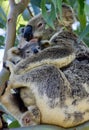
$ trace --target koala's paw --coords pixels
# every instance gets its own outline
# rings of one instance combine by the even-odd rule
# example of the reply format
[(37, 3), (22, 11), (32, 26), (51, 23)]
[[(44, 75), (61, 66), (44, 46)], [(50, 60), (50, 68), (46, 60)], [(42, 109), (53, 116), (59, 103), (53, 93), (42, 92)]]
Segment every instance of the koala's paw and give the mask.
[(31, 120), (31, 116), (29, 111), (28, 111), (25, 113), (24, 114), (22, 117), (21, 122), (22, 126), (27, 126), (31, 125), (32, 121)]
[(29, 110), (24, 113), (21, 119), (21, 125), (24, 126), (30, 126), (40, 124), (40, 112), (38, 108), (36, 107), (31, 107)]
[(15, 67), (13, 63), (9, 61), (6, 61), (5, 63), (5, 67), (8, 68), (9, 68), (10, 72), (13, 73)]
[(9, 70), (9, 68), (6, 62), (3, 62), (3, 67), (8, 70)]
[(12, 63), (10, 61), (6, 61), (5, 63), (4, 61), (4, 66), (9, 68), (10, 67)]

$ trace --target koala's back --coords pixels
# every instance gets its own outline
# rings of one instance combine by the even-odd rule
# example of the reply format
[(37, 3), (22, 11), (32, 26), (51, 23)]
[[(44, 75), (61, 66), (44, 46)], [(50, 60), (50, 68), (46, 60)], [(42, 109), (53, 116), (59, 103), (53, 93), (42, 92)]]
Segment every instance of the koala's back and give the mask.
[[(87, 111), (89, 107), (88, 100), (88, 94), (86, 90), (86, 94), (85, 98), (81, 98), (80, 96), (74, 94), (73, 92), (73, 88), (68, 81), (62, 71), (53, 66), (43, 65), (45, 66), (39, 67), (38, 67), (30, 72), (30, 78), (27, 74), (27, 77), (29, 77), (27, 82), (31, 81), (31, 89), (34, 94), (36, 102), (36, 104), (38, 107), (41, 113), (41, 123), (44, 123), (53, 124), (65, 127), (70, 127), (75, 126), (89, 120), (88, 116), (86, 115), (88, 114)], [(77, 103), (75, 103), (76, 101), (77, 99)], [(76, 90), (77, 92), (77, 87)]]

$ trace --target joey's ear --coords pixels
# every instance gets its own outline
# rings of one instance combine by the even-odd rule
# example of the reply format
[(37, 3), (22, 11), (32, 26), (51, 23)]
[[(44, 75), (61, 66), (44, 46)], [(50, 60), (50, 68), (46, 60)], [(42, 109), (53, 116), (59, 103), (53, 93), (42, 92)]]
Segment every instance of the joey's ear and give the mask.
[(41, 49), (44, 49), (50, 46), (50, 42), (48, 40), (44, 40), (42, 41), (41, 42)]

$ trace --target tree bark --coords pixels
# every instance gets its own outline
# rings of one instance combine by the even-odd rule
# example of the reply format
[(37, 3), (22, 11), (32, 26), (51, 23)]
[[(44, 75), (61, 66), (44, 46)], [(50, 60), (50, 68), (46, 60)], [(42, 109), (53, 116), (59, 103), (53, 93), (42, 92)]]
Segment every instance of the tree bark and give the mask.
[[(7, 20), (7, 29), (6, 36), (5, 45), (5, 49), (4, 53), (3, 62), (5, 62), (7, 58), (7, 53), (8, 49), (9, 49), (14, 46), (16, 35), (16, 22), (19, 15), (20, 14), (22, 13), (27, 6), (29, 2), (29, 0), (22, 0), (18, 3), (16, 5), (15, 0), (9, 0), (10, 10)], [(2, 68), (2, 71), (0, 73), (0, 97), (5, 87), (5, 85), (4, 87), (5, 81), (7, 81), (9, 77), (9, 73), (10, 75), (9, 71), (4, 68)]]

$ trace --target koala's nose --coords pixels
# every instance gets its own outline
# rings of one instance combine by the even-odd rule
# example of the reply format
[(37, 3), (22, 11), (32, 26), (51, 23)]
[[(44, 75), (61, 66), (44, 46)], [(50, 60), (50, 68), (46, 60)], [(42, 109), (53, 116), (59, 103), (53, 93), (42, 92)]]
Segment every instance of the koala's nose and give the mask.
[(33, 49), (33, 53), (38, 53), (38, 51), (35, 47), (35, 49)]

